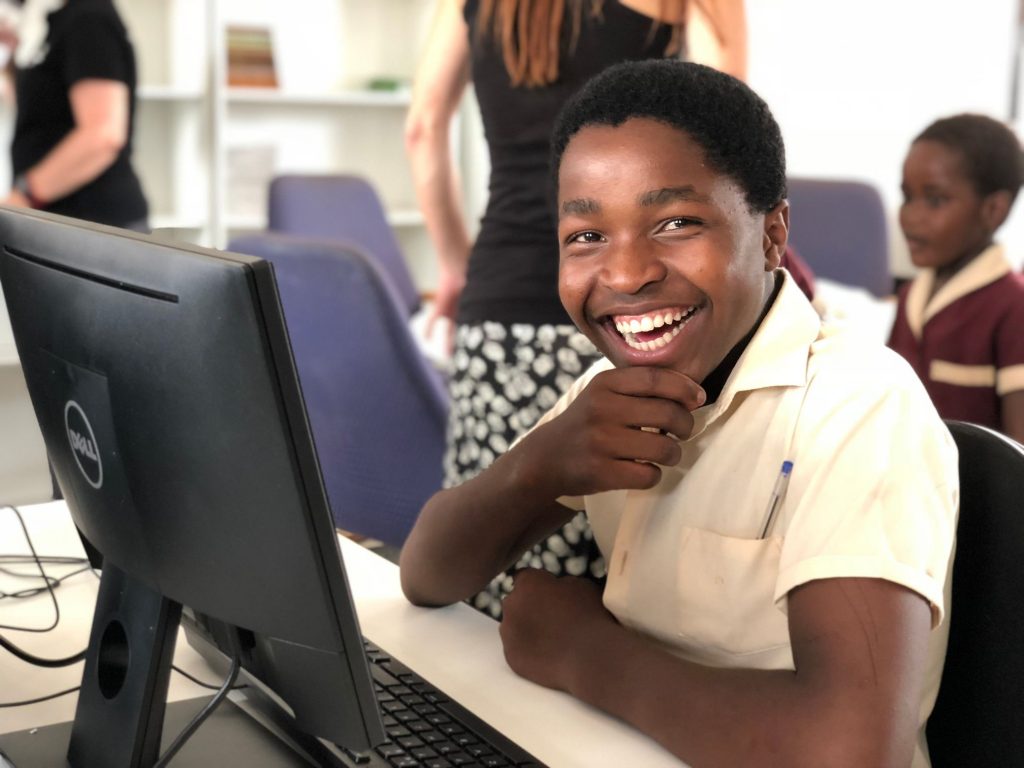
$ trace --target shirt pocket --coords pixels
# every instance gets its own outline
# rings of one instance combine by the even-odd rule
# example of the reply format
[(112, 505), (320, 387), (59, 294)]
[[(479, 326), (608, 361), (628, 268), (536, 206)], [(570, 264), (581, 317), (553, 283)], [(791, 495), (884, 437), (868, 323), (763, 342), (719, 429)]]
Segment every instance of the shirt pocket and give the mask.
[(676, 632), (683, 644), (712, 655), (749, 656), (789, 646), (788, 618), (774, 603), (774, 593), (778, 576), (782, 539), (777, 536), (761, 539), (745, 539), (726, 536), (704, 529), (685, 527), (680, 530), (680, 550), (677, 568)]

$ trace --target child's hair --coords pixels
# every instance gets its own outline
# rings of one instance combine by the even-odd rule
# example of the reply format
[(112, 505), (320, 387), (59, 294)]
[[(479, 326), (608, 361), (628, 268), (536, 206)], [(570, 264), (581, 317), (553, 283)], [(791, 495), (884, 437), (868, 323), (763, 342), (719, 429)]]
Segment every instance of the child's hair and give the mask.
[(965, 113), (937, 120), (927, 127), (914, 139), (914, 143), (924, 140), (937, 142), (960, 154), (964, 160), (963, 170), (981, 196), (1004, 190), (1010, 192), (1012, 204), (1024, 182), (1024, 158), (1018, 138), (1012, 130), (1002, 122), (981, 114), (969, 114)]
[(749, 209), (757, 213), (767, 213), (786, 197), (785, 151), (780, 129), (765, 102), (740, 80), (706, 66), (694, 63), (665, 59), (621, 63), (608, 68), (588, 82), (563, 108), (553, 128), (551, 165), (555, 190), (562, 156), (571, 138), (584, 127), (593, 125), (618, 126), (632, 118), (649, 118), (679, 129), (702, 147), (707, 161), (719, 172), (728, 176), (743, 188)]

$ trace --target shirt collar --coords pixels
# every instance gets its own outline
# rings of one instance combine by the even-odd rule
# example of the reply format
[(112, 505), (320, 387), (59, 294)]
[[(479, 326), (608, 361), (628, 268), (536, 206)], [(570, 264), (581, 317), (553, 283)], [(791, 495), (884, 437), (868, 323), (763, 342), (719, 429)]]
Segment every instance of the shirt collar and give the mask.
[(1002, 245), (992, 244), (955, 274), (932, 296), (932, 289), (935, 279), (935, 270), (931, 268), (923, 269), (914, 279), (908, 292), (905, 311), (908, 324), (915, 338), (921, 339), (924, 325), (942, 310), (961, 298), (1001, 278), (1013, 270)]
[(694, 427), (691, 438), (696, 436), (730, 406), (733, 399), (738, 393), (771, 387), (805, 385), (807, 378), (807, 366), (811, 345), (820, 335), (821, 319), (789, 274), (780, 269), (783, 274), (783, 283), (774, 302), (728, 378), (718, 398), (712, 403), (694, 411)]

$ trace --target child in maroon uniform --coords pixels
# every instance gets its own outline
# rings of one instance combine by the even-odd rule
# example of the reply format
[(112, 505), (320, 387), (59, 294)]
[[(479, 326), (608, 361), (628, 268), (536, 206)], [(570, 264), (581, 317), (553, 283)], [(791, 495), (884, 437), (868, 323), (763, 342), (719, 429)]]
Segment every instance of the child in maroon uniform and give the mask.
[(1024, 277), (1016, 274), (993, 235), (1006, 219), (1024, 179), (1024, 160), (1017, 137), (1005, 124), (981, 115), (963, 114), (935, 121), (914, 140), (904, 162), (900, 222), (914, 264), (922, 269), (915, 279), (900, 291), (898, 311), (888, 344), (910, 362), (924, 383), (941, 417), (983, 424), (1024, 443)]

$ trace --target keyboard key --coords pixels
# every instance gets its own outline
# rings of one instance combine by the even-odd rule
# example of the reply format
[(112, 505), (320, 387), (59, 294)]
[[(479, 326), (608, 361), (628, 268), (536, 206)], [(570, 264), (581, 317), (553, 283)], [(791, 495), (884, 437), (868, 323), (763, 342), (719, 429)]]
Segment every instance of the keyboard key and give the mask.
[(419, 768), (420, 762), (414, 758), (408, 755), (403, 755), (389, 758), (388, 762), (395, 768)]
[(408, 736), (402, 737), (396, 740), (399, 745), (407, 751), (411, 750), (414, 748), (424, 746), (424, 742), (416, 736)]

